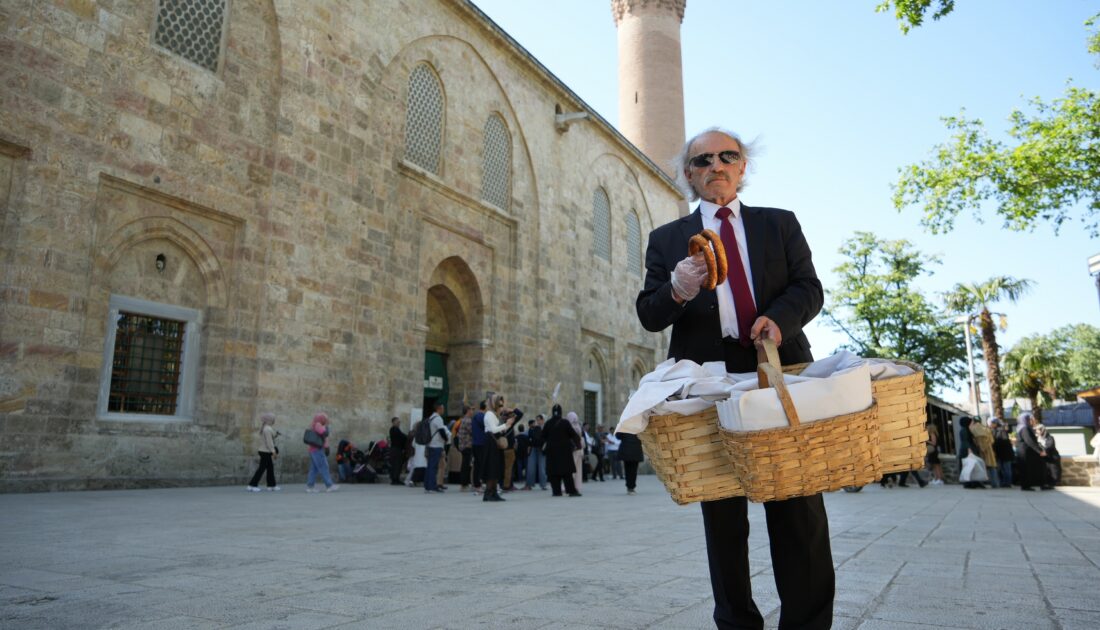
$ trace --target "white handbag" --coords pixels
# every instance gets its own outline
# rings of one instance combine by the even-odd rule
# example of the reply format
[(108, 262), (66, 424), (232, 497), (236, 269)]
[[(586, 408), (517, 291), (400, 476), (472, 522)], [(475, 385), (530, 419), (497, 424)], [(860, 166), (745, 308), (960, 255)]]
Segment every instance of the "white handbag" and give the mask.
[(988, 480), (985, 463), (983, 459), (971, 453), (962, 460), (962, 467), (959, 477), (959, 481), (964, 483), (969, 482), (984, 482)]

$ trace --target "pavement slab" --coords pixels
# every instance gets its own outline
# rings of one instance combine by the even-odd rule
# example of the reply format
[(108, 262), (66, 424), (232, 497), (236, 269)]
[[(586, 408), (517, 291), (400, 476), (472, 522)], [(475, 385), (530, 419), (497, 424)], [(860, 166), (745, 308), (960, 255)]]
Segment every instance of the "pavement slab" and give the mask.
[[(0, 495), (0, 628), (205, 628), (315, 630), (334, 628), (571, 630), (619, 628), (677, 629), (714, 627), (700, 508), (674, 505), (654, 476), (643, 476), (633, 497), (617, 482), (587, 483), (580, 499), (554, 498), (543, 492), (514, 492), (495, 505), (454, 489), (437, 496), (401, 486), (353, 484), (334, 494), (306, 494), (301, 486), (278, 493), (246, 493), (241, 486)], [(826, 495), (837, 584), (833, 627), (840, 630), (997, 629), (1100, 629), (1100, 490), (1070, 487), (1037, 494), (1008, 490), (965, 490), (958, 486), (885, 489), (875, 485), (858, 492)], [(769, 629), (776, 627), (781, 609), (770, 566), (770, 549), (762, 506), (750, 503), (750, 564), (754, 596)]]

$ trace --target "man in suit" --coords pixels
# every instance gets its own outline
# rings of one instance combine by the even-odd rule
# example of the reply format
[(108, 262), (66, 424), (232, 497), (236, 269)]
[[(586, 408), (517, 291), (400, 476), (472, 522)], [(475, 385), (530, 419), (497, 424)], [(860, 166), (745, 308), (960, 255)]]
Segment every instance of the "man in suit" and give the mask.
[[(668, 357), (698, 362), (724, 361), (728, 372), (754, 372), (757, 362), (754, 342), (766, 336), (776, 342), (783, 364), (811, 361), (810, 344), (801, 330), (822, 308), (823, 289), (814, 269), (810, 251), (794, 213), (785, 210), (745, 206), (739, 200), (750, 149), (733, 133), (713, 128), (689, 140), (679, 158), (680, 181), (691, 200), (702, 199), (693, 213), (653, 230), (648, 239), (645, 284), (635, 303), (639, 319), (647, 330), (656, 332), (672, 327)], [(821, 494), (765, 504), (775, 582), (781, 602), (779, 629), (823, 629), (831, 627), (835, 580), (828, 534), (828, 522)], [(719, 628), (762, 629), (763, 619), (752, 598), (749, 569), (747, 503), (743, 497), (701, 503), (715, 606), (714, 621)], [(711, 291), (701, 288), (708, 274), (702, 255), (688, 256), (688, 240), (706, 227), (721, 235), (728, 263), (728, 280)]]

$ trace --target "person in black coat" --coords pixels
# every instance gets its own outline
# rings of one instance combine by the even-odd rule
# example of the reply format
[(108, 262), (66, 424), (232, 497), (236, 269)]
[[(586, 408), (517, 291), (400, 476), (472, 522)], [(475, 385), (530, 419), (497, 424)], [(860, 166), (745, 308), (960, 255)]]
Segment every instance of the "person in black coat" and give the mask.
[(1043, 445), (1039, 443), (1034, 428), (1037, 421), (1031, 412), (1022, 412), (1018, 418), (1017, 435), (1017, 447), (1019, 451), (1020, 468), (1022, 472), (1020, 483), (1022, 491), (1034, 491), (1034, 486), (1038, 485), (1043, 489), (1051, 489), (1045, 482), (1045, 474), (1044, 459), (1047, 455)]
[[(752, 149), (733, 134), (713, 127), (689, 140), (677, 157), (676, 174), (690, 200), (701, 199), (694, 212), (650, 232), (645, 259), (646, 276), (635, 305), (639, 321), (647, 331), (660, 332), (671, 327), (668, 358), (697, 362), (724, 361), (728, 373), (754, 372), (758, 363), (753, 343), (767, 337), (777, 344), (782, 364), (812, 362), (811, 348), (802, 328), (819, 313), (824, 301), (823, 287), (816, 275), (810, 249), (795, 214), (783, 209), (746, 206), (738, 196)], [(779, 629), (824, 630), (832, 626), (835, 579), (825, 506), (820, 494), (764, 503), (774, 577), (781, 603)], [(701, 502), (714, 605), (713, 619), (719, 628), (763, 628), (764, 620), (752, 597), (749, 564), (747, 502), (744, 497)], [(715, 230), (723, 242), (728, 264), (727, 280), (713, 289), (703, 288), (708, 273), (702, 255), (688, 256), (688, 240), (705, 228)], [(826, 201), (820, 211), (835, 212)]]
[(400, 475), (405, 468), (405, 453), (407, 445), (407, 435), (401, 431), (399, 425), (400, 421), (398, 417), (391, 418), (391, 428), (389, 432), (389, 443), (388, 448), (391, 485), (401, 485)]
[(620, 441), (618, 453), (618, 459), (623, 463), (627, 492), (631, 495), (635, 494), (638, 466), (645, 459), (640, 441), (635, 434), (621, 433), (615, 435)]
[(562, 496), (562, 481), (569, 496), (580, 496), (574, 482), (575, 469), (573, 452), (577, 446), (577, 436), (570, 423), (562, 417), (562, 409), (560, 405), (554, 405), (552, 409), (552, 415), (543, 428), (543, 439), (545, 444), (547, 472), (551, 485), (553, 496)]

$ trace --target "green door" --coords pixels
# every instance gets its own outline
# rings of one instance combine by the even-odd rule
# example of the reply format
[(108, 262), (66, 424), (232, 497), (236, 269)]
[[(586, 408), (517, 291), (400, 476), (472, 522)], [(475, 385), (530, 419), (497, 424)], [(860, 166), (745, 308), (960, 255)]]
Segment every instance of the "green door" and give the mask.
[[(446, 366), (447, 354), (431, 351), (425, 351), (424, 383), (423, 396), (425, 410), (429, 410), (435, 400), (447, 404), (449, 385)], [(427, 411), (425, 417), (431, 412)]]

